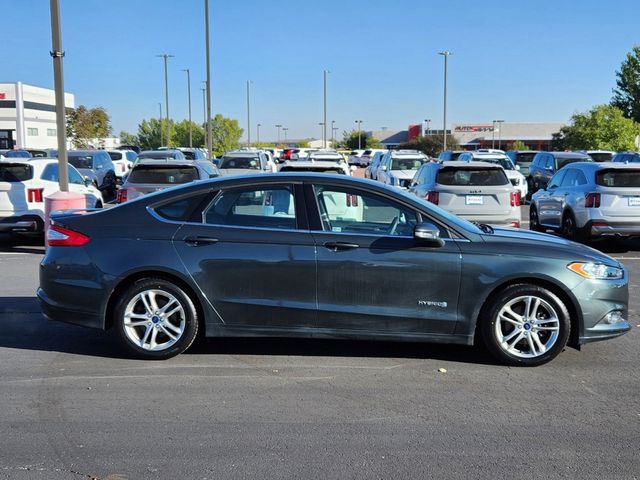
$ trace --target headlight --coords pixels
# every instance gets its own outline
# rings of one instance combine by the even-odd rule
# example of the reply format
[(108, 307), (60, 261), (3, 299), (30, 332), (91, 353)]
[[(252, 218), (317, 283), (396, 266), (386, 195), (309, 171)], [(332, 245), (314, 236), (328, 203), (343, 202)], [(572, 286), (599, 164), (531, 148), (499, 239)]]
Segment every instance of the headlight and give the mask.
[(568, 265), (567, 268), (577, 274), (585, 278), (602, 280), (615, 279), (621, 279), (624, 275), (623, 269), (617, 267), (613, 267), (598, 263), (594, 263), (590, 262), (586, 263), (582, 262), (575, 262)]

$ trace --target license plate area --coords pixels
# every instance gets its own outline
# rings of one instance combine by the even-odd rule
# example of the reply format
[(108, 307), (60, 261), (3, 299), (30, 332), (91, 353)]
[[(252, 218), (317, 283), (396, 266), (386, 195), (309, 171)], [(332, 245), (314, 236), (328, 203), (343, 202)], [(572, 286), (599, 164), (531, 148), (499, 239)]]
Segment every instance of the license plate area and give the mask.
[(483, 205), (484, 203), (484, 197), (481, 195), (466, 195), (465, 200), (465, 204), (468, 205)]
[(640, 207), (640, 197), (629, 197), (628, 200), (628, 206), (639, 207)]

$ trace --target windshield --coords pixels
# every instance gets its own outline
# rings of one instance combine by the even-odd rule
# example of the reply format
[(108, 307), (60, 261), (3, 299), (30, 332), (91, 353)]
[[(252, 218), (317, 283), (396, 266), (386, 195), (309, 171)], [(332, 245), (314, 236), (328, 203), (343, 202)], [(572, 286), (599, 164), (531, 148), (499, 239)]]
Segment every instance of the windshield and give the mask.
[(607, 162), (612, 160), (613, 154), (609, 152), (600, 152), (596, 153), (589, 153), (589, 156), (596, 162)]
[(537, 152), (535, 151), (531, 151), (533, 152), (518, 152), (516, 155), (516, 161), (515, 159), (516, 164), (520, 165), (525, 162), (528, 166), (533, 160), (533, 159)]
[(515, 168), (513, 164), (510, 159), (506, 158), (491, 158), (489, 159), (482, 159), (482, 161), (488, 162), (493, 164), (497, 164), (501, 166), (506, 170), (514, 170)]
[(596, 184), (601, 186), (610, 187), (635, 188), (640, 188), (640, 169), (612, 169), (608, 170), (603, 170), (598, 172), (596, 176)]
[(436, 183), (443, 185), (458, 186), (498, 186), (510, 184), (509, 180), (503, 170), (495, 168), (466, 168), (444, 167), (438, 173), (436, 179)]
[(149, 152), (143, 152), (138, 155), (138, 159), (156, 159), (160, 160), (167, 159), (173, 159), (175, 158), (173, 153), (169, 151), (151, 151)]
[(258, 157), (238, 157), (234, 156), (230, 157), (225, 156), (220, 163), (219, 168), (224, 169), (247, 169), (260, 170), (260, 162)]
[(317, 167), (309, 166), (297, 167), (288, 165), (290, 166), (284, 166), (279, 170), (282, 172), (288, 172), (286, 171), (295, 172), (320, 172), (327, 173), (346, 174), (343, 168), (335, 167)]
[(186, 159), (192, 160), (196, 159), (196, 155), (194, 151), (192, 151), (184, 150), (183, 153)]
[(190, 182), (198, 179), (198, 173), (195, 167), (186, 166), (164, 165), (138, 165), (131, 171), (126, 183), (153, 184), (181, 184)]
[(427, 160), (423, 158), (419, 158), (414, 157), (410, 158), (392, 158), (390, 170), (416, 170)]
[(92, 169), (93, 165), (93, 155), (81, 155), (75, 156), (69, 153), (68, 159), (69, 163), (78, 169)]

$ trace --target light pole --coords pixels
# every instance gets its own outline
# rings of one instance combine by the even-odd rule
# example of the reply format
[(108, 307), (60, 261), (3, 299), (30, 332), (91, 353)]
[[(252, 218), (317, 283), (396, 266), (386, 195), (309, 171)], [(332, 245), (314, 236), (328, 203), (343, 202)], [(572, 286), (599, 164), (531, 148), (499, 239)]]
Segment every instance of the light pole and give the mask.
[(164, 53), (164, 54), (155, 55), (158, 57), (163, 58), (164, 62), (165, 82), (165, 111), (167, 123), (167, 146), (170, 142), (170, 134), (169, 113), (169, 108), (168, 101), (169, 103), (168, 80), (168, 69), (167, 65), (168, 61), (168, 58), (174, 57), (174, 55)]
[(360, 151), (361, 147), (361, 124), (364, 122), (361, 120), (356, 120), (355, 122), (358, 126), (358, 148)]
[(495, 148), (495, 136), (496, 120), (493, 120), (492, 123), (492, 148)]
[[(498, 149), (501, 149), (501, 124), (505, 123), (504, 122), (504, 120), (494, 120), (495, 123), (498, 124)], [(495, 128), (494, 129), (495, 131)]]
[(279, 145), (280, 143), (280, 130), (282, 127), (281, 123), (274, 126), (277, 128), (277, 139)]
[(429, 135), (430, 129), (431, 119), (425, 119), (425, 123), (427, 124), (427, 128), (424, 136)]
[(323, 137), (322, 135), (323, 143), (323, 148), (326, 149), (327, 147), (326, 143), (327, 141), (327, 129), (326, 131), (327, 123), (327, 75), (330, 71), (324, 70), (323, 74), (324, 86), (324, 103), (323, 101), (324, 116), (322, 126), (323, 124)]
[(332, 120), (331, 123), (331, 138), (332, 148), (334, 148), (335, 142), (335, 130), (337, 129), (335, 126), (335, 120)]
[(62, 48), (59, 0), (51, 0), (50, 5), (52, 40), (52, 50), (50, 53), (53, 59), (56, 118), (57, 137), (58, 147), (59, 185), (60, 191), (65, 192), (69, 192), (68, 181), (68, 163), (66, 144), (66, 118), (64, 92), (63, 61), (64, 54)]
[(260, 127), (263, 125), (259, 123), (257, 125), (257, 142), (259, 148), (260, 140)]
[[(204, 126), (205, 147), (207, 146), (207, 142), (206, 140), (207, 136), (206, 121), (207, 120), (206, 113), (206, 89), (205, 87), (201, 87), (203, 99), (203, 128)], [(203, 83), (207, 83), (205, 82), (203, 81)]]
[(192, 130), (192, 122), (191, 99), (191, 90), (190, 73), (190, 69), (183, 69), (183, 71), (187, 73), (188, 91), (188, 103), (189, 125), (189, 147), (193, 149)]
[(447, 85), (448, 63), (448, 58), (452, 53), (448, 51), (443, 51), (438, 54), (444, 56), (444, 102), (443, 125), (443, 151), (446, 151), (447, 147), (446, 141), (447, 141), (446, 133), (447, 123)]
[(207, 148), (208, 156), (212, 157), (212, 135), (211, 112), (212, 108), (211, 101), (211, 79), (210, 56), (209, 24), (209, 0), (205, 0), (205, 21), (206, 65), (206, 98), (207, 116), (206, 120), (207, 126), (206, 130), (207, 134), (206, 136), (207, 140)]
[(158, 102), (159, 108), (159, 112), (160, 118), (159, 116), (160, 127), (159, 127), (161, 139), (160, 144), (161, 147), (163, 143), (163, 134), (164, 136), (162, 121), (162, 102)]
[(284, 140), (286, 144), (287, 142), (287, 131), (290, 129), (287, 127), (283, 127), (282, 129), (284, 132)]
[(324, 135), (326, 134), (326, 127), (324, 122), (319, 122), (318, 125), (321, 126), (321, 135), (323, 142), (323, 148), (327, 148), (325, 146), (326, 144)]
[(246, 91), (247, 113), (247, 147), (250, 148), (251, 146), (251, 131), (250, 124), (251, 126), (250, 113), (250, 80), (246, 80)]

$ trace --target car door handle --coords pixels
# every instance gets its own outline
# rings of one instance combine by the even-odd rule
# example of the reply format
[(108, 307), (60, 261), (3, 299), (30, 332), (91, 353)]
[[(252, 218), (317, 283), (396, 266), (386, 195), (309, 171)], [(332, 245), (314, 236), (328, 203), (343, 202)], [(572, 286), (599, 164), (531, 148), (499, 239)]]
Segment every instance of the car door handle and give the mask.
[(219, 239), (210, 237), (202, 236), (190, 236), (183, 239), (185, 243), (190, 246), (197, 246), (214, 244), (219, 242)]
[(354, 249), (359, 248), (359, 245), (357, 244), (342, 242), (326, 242), (328, 243), (324, 243), (324, 247), (333, 251), (340, 251)]

